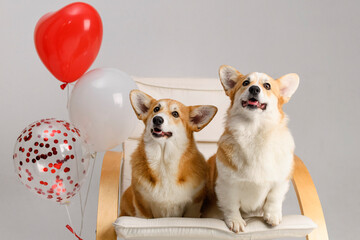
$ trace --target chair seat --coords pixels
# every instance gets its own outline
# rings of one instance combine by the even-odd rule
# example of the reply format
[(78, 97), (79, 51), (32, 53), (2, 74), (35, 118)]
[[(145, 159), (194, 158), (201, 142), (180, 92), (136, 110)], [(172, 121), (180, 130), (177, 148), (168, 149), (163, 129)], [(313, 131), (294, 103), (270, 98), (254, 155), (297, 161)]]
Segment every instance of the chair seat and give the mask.
[(270, 227), (260, 218), (251, 218), (246, 220), (247, 224), (246, 228), (246, 232), (236, 234), (230, 231), (222, 220), (209, 218), (167, 218), (147, 219), (132, 217), (120, 217), (113, 223), (118, 239), (133, 239), (140, 240), (144, 239), (163, 240), (169, 239), (205, 240), (203, 239), (222, 240), (228, 239), (235, 240), (241, 240), (270, 239), (288, 237), (304, 237), (318, 226), (308, 217), (301, 215), (290, 215), (284, 216), (281, 224), (275, 227)]

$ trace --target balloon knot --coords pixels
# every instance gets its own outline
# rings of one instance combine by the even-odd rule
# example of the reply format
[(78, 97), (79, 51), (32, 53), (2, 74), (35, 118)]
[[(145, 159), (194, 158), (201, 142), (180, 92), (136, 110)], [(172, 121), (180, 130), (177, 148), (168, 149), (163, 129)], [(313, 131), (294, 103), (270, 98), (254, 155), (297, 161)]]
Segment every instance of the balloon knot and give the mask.
[(60, 88), (63, 90), (67, 87), (68, 83), (63, 83), (65, 84), (60, 85)]
[(69, 231), (75, 235), (75, 237), (79, 238), (77, 239), (80, 240), (84, 240), (78, 236), (71, 227), (70, 225), (66, 225), (66, 227)]

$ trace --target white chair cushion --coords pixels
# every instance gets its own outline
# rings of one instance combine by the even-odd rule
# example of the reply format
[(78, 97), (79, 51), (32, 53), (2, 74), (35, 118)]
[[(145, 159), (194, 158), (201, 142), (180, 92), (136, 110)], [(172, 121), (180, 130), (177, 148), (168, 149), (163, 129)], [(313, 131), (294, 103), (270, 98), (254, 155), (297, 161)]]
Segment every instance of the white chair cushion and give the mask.
[(227, 239), (232, 240), (241, 240), (270, 239), (288, 237), (304, 237), (317, 227), (315, 223), (310, 219), (301, 215), (289, 215), (283, 217), (282, 223), (275, 227), (270, 227), (260, 218), (251, 218), (247, 220), (246, 232), (236, 234), (230, 231), (222, 220), (209, 218), (167, 218), (147, 219), (132, 217), (119, 217), (114, 224), (118, 239), (151, 240), (181, 239), (192, 240), (208, 239), (215, 240), (223, 240)]

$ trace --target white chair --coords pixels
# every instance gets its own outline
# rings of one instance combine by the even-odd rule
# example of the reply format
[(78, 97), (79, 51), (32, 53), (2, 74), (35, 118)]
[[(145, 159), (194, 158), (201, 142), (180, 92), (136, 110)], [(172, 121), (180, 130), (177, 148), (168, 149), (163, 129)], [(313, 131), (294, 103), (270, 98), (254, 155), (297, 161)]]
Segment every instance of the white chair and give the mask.
[[(241, 234), (236, 234), (229, 231), (223, 221), (215, 219), (168, 218), (150, 219), (143, 219), (132, 217), (122, 217), (118, 219), (120, 196), (130, 184), (131, 176), (130, 156), (137, 146), (139, 138), (144, 128), (144, 124), (138, 120), (138, 125), (134, 133), (123, 145), (123, 153), (117, 152), (107, 152), (103, 160), (99, 191), (97, 226), (96, 240), (114, 240), (118, 237), (128, 239), (270, 239), (284, 237), (302, 237), (307, 236), (307, 240), (328, 240), (326, 225), (320, 201), (310, 175), (302, 161), (294, 155), (295, 167), (292, 181), (297, 195), (302, 215), (284, 216), (283, 221), (278, 227), (268, 227), (261, 219), (252, 219), (248, 222), (247, 231)], [(138, 85), (139, 89), (147, 93), (156, 99), (167, 98), (175, 99), (187, 105), (211, 104), (218, 107), (218, 113), (209, 125), (195, 135), (198, 147), (207, 159), (217, 151), (216, 143), (223, 131), (223, 120), (230, 101), (226, 95), (218, 79), (180, 78), (134, 78)]]

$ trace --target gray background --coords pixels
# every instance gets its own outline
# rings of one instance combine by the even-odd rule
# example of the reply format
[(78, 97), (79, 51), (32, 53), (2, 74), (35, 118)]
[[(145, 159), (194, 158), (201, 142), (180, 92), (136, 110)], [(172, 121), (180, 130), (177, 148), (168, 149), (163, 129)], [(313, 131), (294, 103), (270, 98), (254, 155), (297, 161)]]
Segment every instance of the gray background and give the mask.
[[(300, 87), (285, 109), (291, 119), (290, 124), (297, 146), (296, 152), (304, 161), (312, 175), (323, 205), (329, 233), (331, 239), (357, 239), (360, 209), (359, 173), (360, 165), (358, 154), (360, 128), (359, 123), (360, 84), (359, 73), (360, 16), (358, 10), (360, 6), (357, 1), (311, 1), (189, 1), (130, 0), (126, 1), (89, 1), (101, 14), (104, 26), (103, 44), (93, 67), (116, 67), (132, 75), (148, 77), (217, 77), (218, 67), (222, 64), (233, 65), (244, 73), (258, 71), (267, 73), (275, 78), (290, 72), (297, 72), (301, 77)], [(0, 114), (1, 137), (0, 142), (0, 239), (75, 239), (65, 228), (67, 221), (65, 209), (51, 202), (39, 199), (17, 181), (11, 157), (14, 143), (21, 130), (31, 122), (46, 117), (67, 119), (66, 102), (66, 93), (59, 88), (60, 83), (49, 73), (38, 58), (33, 42), (33, 30), (38, 19), (47, 12), (56, 10), (71, 1), (50, 1), (0, 0)], [(85, 239), (94, 239), (97, 205), (97, 192), (101, 158), (101, 153), (98, 157), (85, 218)], [(297, 213), (296, 200), (292, 189), (284, 205), (285, 213)], [(79, 205), (76, 197), (70, 209), (76, 229), (79, 225)]]

